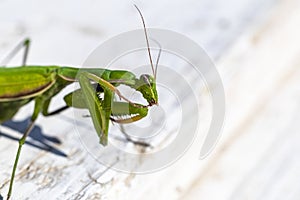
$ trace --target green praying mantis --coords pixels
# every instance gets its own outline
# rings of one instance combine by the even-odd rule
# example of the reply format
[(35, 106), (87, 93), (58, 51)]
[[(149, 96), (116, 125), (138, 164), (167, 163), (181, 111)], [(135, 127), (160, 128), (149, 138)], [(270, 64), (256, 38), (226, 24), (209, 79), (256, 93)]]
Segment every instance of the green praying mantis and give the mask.
[[(138, 78), (132, 72), (121, 70), (112, 70), (96, 68), (82, 68), (51, 66), (32, 66), (26, 65), (26, 62), (31, 40), (27, 39), (18, 46), (11, 52), (11, 56), (22, 48), (25, 48), (22, 66), (7, 68), (4, 66), (0, 67), (0, 124), (13, 118), (20, 108), (34, 100), (34, 108), (29, 125), (20, 140), (12, 171), (7, 199), (11, 198), (14, 179), (22, 147), (27, 137), (30, 133), (40, 113), (45, 116), (49, 116), (57, 114), (70, 107), (82, 109), (88, 109), (95, 129), (103, 146), (107, 145), (108, 138), (109, 122), (112, 121), (120, 124), (133, 122), (142, 119), (147, 115), (149, 106), (158, 105), (158, 96), (156, 88), (156, 75), (160, 51), (157, 59), (156, 66), (154, 67), (150, 51), (150, 47), (144, 19), (141, 12), (138, 7), (134, 5), (139, 13), (142, 20), (145, 35), (149, 57), (153, 75), (143, 74)], [(75, 90), (65, 96), (64, 99), (66, 105), (50, 113), (49, 106), (52, 98), (68, 85), (79, 81), (80, 89)], [(125, 85), (141, 93), (143, 97), (148, 103), (148, 105), (144, 105), (130, 101), (116, 88), (120, 85)], [(117, 96), (124, 101), (116, 101), (114, 96)]]

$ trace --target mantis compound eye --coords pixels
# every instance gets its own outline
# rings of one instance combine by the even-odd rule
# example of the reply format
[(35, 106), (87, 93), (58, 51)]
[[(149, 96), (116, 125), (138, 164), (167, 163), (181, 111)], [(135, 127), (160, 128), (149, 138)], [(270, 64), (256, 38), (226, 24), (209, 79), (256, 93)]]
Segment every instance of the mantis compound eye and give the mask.
[(151, 87), (150, 79), (150, 75), (144, 74), (142, 75), (141, 75), (140, 79), (144, 81), (143, 82), (147, 84), (147, 85)]

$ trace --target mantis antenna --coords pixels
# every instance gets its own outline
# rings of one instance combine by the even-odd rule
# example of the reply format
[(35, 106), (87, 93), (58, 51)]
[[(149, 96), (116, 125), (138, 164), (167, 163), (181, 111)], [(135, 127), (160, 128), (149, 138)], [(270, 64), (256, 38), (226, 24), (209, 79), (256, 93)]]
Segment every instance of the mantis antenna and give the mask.
[(145, 21), (143, 16), (139, 8), (134, 4), (135, 7), (139, 13), (142, 20), (144, 31), (146, 39), (147, 44), (147, 48), (149, 56), (151, 66), (154, 78), (155, 80), (156, 76), (156, 71), (155, 71), (153, 63), (151, 54), (150, 49), (149, 41), (148, 36), (146, 29)]
[(157, 72), (159, 60), (161, 55), (162, 49), (162, 48), (159, 42), (156, 40), (152, 38), (149, 39), (153, 40), (159, 47), (159, 51), (156, 62), (155, 67), (155, 71), (154, 78), (156, 79)]

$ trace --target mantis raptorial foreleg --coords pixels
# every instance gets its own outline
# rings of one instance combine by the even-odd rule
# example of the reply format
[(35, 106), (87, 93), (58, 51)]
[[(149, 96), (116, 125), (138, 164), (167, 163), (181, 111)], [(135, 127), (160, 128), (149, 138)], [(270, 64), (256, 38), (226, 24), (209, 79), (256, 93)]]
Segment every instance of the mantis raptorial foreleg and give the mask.
[[(131, 109), (129, 108), (134, 108), (131, 103), (123, 102), (114, 102), (112, 106), (112, 115), (114, 116), (131, 115), (124, 119), (120, 118), (120, 119), (111, 118), (112, 121), (117, 123), (124, 124), (134, 122), (139, 120), (145, 117), (146, 115), (141, 114), (141, 111), (140, 113), (137, 107), (136, 110)], [(137, 105), (136, 103), (135, 105)], [(146, 112), (145, 114), (147, 114)]]
[[(120, 124), (120, 130), (123, 134), (125, 136), (126, 140), (133, 143), (133, 144), (145, 147), (148, 147), (152, 145), (142, 141), (137, 141), (131, 138), (129, 134), (127, 134), (124, 128), (123, 124), (134, 122), (139, 120), (143, 118), (147, 115), (147, 112), (144, 113), (139, 110), (136, 108), (131, 106), (131, 104), (124, 102), (114, 102), (112, 108), (112, 115), (114, 116), (118, 116), (127, 115), (127, 118), (119, 118), (119, 119), (111, 117), (112, 118), (110, 118), (112, 122), (115, 122)], [(131, 108), (137, 109), (135, 110), (129, 109)]]
[[(98, 134), (100, 139), (100, 143), (104, 145), (107, 145), (108, 128), (111, 111), (111, 102), (113, 98), (114, 90), (113, 92), (114, 87), (111, 84), (104, 80), (92, 74), (85, 72), (81, 72), (79, 75), (79, 82), (83, 93), (85, 97), (84, 99), (88, 109), (91, 115), (96, 131)], [(93, 84), (91, 84), (90, 80), (97, 81), (100, 86), (104, 89), (104, 96), (103, 103), (101, 103), (101, 102), (95, 91)]]
[[(134, 103), (130, 101), (121, 94), (117, 88), (107, 81), (93, 74), (86, 72), (81, 72), (79, 75), (79, 81), (84, 97), (85, 103), (90, 113), (97, 132), (99, 135), (101, 144), (106, 144), (109, 124), (109, 120), (119, 123), (128, 123), (136, 121), (143, 118), (144, 116), (139, 109), (142, 109), (144, 106)], [(92, 81), (97, 82), (104, 91), (104, 98), (102, 102), (95, 91), (95, 86), (90, 82)], [(112, 104), (115, 93), (121, 98), (128, 102), (113, 103), (113, 109)], [(125, 119), (117, 119), (111, 118), (111, 115), (121, 115), (125, 113), (130, 116)], [(131, 111), (127, 110), (131, 107), (136, 107), (136, 111)]]
[(96, 82), (101, 86), (105, 88), (103, 89), (108, 89), (119, 96), (122, 99), (126, 101), (132, 105), (138, 107), (146, 107), (148, 106), (143, 106), (139, 104), (137, 104), (131, 101), (127, 98), (123, 96), (117, 88), (108, 81), (91, 73), (86, 72), (82, 72), (81, 75), (83, 75), (87, 77), (89, 79)]
[(22, 65), (25, 66), (26, 66), (27, 58), (29, 50), (30, 44), (30, 40), (31, 39), (27, 38), (21, 42), (6, 56), (3, 60), (1, 64), (1, 66), (4, 66), (5, 67), (12, 58), (23, 48), (25, 48), (24, 51), (22, 62)]

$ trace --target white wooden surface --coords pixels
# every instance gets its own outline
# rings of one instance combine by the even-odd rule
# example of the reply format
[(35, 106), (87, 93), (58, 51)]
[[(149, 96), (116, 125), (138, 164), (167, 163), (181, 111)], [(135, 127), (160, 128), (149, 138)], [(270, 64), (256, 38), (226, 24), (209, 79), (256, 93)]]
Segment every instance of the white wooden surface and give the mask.
[(205, 169), (197, 177), (190, 188), (182, 195), (182, 199), (228, 199), (299, 199), (299, 175), (300, 171), (299, 158), (299, 91), (300, 63), (299, 56), (300, 50), (299, 41), (300, 28), (299, 1), (281, 1), (274, 10), (270, 18), (257, 29), (251, 30), (240, 39), (226, 58), (220, 62), (223, 76), (228, 78), (225, 84), (228, 99), (227, 118), (223, 138)]
[[(296, 155), (299, 149), (297, 132), (299, 117), (299, 99), (299, 47), (299, 4), (297, 0), (267, 0), (191, 1), (175, 1), (171, 4), (165, 1), (138, 2), (150, 27), (166, 28), (183, 33), (203, 46), (213, 58), (217, 59), (217, 65), (223, 78), (227, 100), (227, 117), (223, 135), (215, 151), (205, 160), (198, 161), (200, 141), (196, 140), (190, 150), (175, 164), (158, 172), (145, 175), (122, 174), (107, 169), (96, 162), (82, 147), (73, 127), (71, 111), (67, 111), (59, 116), (39, 119), (38, 126), (42, 129), (42, 133), (60, 139), (61, 144), (49, 143), (59, 151), (65, 153), (67, 157), (60, 156), (26, 145), (23, 150), (14, 189), (14, 199), (49, 199), (49, 194), (54, 199), (232, 199), (297, 199), (299, 195), (299, 183), (296, 177), (299, 173), (299, 160)], [(104, 40), (118, 33), (140, 27), (140, 20), (129, 2), (63, 1), (40, 2), (30, 1), (1, 1), (0, 6), (0, 55), (3, 55), (23, 37), (30, 36), (33, 41), (29, 58), (30, 64), (54, 64), (80, 66), (91, 51)], [(0, 139), (0, 194), (5, 198), (13, 159), (18, 143), (2, 135)], [(18, 114), (16, 121), (24, 119), (33, 108), (29, 105)], [(1, 126), (1, 132), (15, 138), (20, 137), (19, 133)], [(19, 64), (20, 57), (13, 60), (11, 64)], [(62, 102), (57, 100), (54, 104), (58, 105)]]

